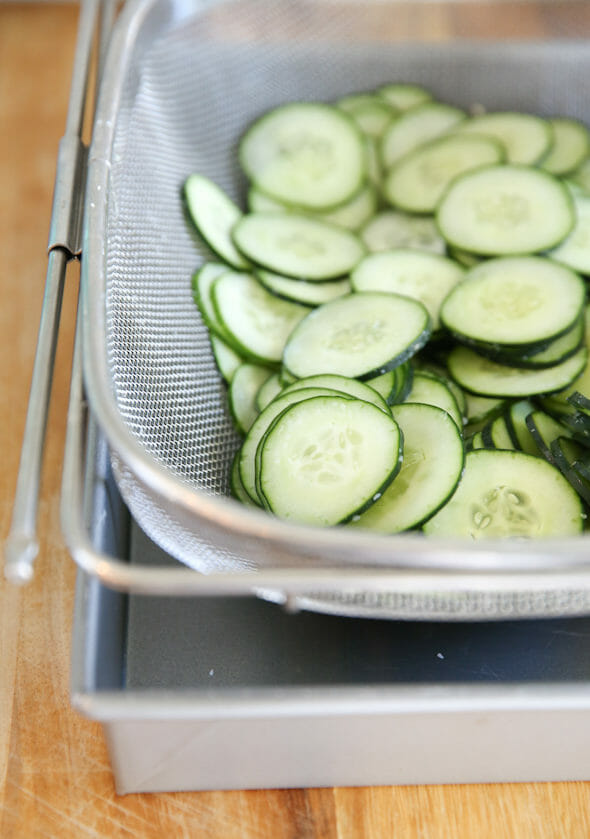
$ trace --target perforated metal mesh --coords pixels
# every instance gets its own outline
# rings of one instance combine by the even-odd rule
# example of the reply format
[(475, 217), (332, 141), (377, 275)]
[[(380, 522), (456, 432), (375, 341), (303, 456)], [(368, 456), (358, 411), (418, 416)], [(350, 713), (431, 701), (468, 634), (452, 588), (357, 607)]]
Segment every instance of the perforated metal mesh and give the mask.
[[(583, 115), (579, 57), (556, 47), (533, 53), (523, 45), (488, 48), (478, 45), (399, 44), (388, 3), (244, 1), (191, 3), (165, 4), (160, 23), (138, 28), (128, 75), (120, 80), (121, 94), (112, 157), (106, 228), (107, 326), (104, 341), (117, 407), (125, 423), (153, 457), (170, 468), (181, 480), (216, 495), (227, 495), (231, 459), (239, 442), (228, 412), (226, 391), (214, 362), (207, 332), (191, 296), (191, 275), (211, 255), (192, 232), (183, 212), (180, 187), (191, 172), (200, 172), (212, 178), (243, 206), (245, 185), (236, 160), (236, 144), (245, 127), (262, 112), (282, 102), (300, 99), (329, 100), (390, 81), (413, 81), (430, 87), (439, 98), (465, 107), (481, 101), (490, 109), (526, 109), (537, 113)], [(203, 571), (256, 565), (256, 556), (238, 556), (176, 520), (156, 493), (143, 486), (125, 465), (125, 452), (119, 452), (113, 462), (122, 493), (141, 527), (174, 557)], [(451, 594), (448, 609), (441, 602), (380, 603), (382, 613), (420, 615), (453, 611)], [(530, 612), (521, 602), (494, 604), (494, 592), (489, 592), (487, 606), (478, 600), (478, 614)], [(348, 608), (336, 590), (326, 609)], [(547, 610), (537, 592), (535, 614)], [(371, 610), (371, 597), (362, 607)]]

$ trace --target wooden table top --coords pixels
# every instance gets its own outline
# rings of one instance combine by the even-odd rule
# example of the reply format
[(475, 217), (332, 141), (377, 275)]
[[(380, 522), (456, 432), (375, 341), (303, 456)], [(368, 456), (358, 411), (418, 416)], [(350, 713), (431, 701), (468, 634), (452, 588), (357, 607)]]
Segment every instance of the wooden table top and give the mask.
[[(271, 837), (275, 839), (327, 837), (420, 837), (573, 839), (590, 837), (590, 783), (542, 783), (183, 793), (116, 796), (101, 726), (78, 716), (69, 705), (69, 655), (75, 567), (63, 545), (59, 524), (59, 494), (77, 287), (76, 271), (72, 271), (66, 287), (54, 385), (40, 507), (41, 550), (33, 583), (21, 590), (0, 581), (0, 835), (5, 839), (108, 837)], [(2, 261), (0, 398), (2, 439), (2, 540), (8, 530), (45, 276), (47, 240), (57, 145), (64, 129), (77, 22), (76, 5), (34, 3), (0, 4), (0, 233)], [(590, 35), (590, 4), (582, 2), (503, 3), (500, 11), (485, 3), (448, 6), (413, 2), (396, 10), (399, 33), (440, 41), (453, 35), (480, 37), (581, 37)]]

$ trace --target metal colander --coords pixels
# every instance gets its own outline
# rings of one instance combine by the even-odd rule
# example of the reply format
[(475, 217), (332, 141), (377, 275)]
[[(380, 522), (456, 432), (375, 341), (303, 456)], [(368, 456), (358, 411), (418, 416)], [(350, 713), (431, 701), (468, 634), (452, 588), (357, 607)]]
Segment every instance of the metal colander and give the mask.
[[(590, 68), (590, 52), (581, 44), (439, 44), (400, 43), (396, 35), (394, 4), (304, 0), (242, 0), (187, 2), (141, 0), (127, 4), (117, 25), (105, 69), (88, 169), (83, 269), (84, 367), (89, 402), (111, 446), (114, 472), (123, 497), (141, 528), (173, 557), (203, 573), (277, 567), (334, 568), (333, 590), (314, 593), (313, 580), (298, 605), (338, 613), (397, 617), (468, 618), (577, 614), (590, 610), (590, 586), (581, 571), (586, 570), (587, 543), (581, 538), (562, 543), (469, 545), (427, 541), (418, 535), (386, 537), (338, 528), (320, 530), (286, 524), (262, 512), (245, 509), (229, 498), (229, 467), (239, 442), (228, 411), (226, 390), (213, 359), (208, 334), (191, 296), (191, 274), (211, 256), (192, 232), (183, 212), (180, 187), (191, 172), (207, 174), (244, 207), (245, 182), (236, 162), (236, 145), (247, 124), (271, 107), (292, 100), (329, 100), (396, 80), (425, 84), (440, 98), (466, 108), (481, 101), (490, 109), (519, 109), (544, 114), (565, 113), (584, 118), (586, 70)], [(388, 572), (377, 584), (344, 589), (338, 574), (341, 568), (380, 568)], [(419, 569), (422, 575), (418, 589), (408, 588), (407, 573)], [(261, 589), (262, 596), (280, 600), (283, 593)]]

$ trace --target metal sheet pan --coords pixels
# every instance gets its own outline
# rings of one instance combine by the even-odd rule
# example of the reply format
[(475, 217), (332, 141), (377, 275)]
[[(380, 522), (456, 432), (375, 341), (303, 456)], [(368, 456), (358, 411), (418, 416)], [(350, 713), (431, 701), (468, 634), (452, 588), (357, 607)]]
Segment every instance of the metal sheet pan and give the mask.
[[(254, 597), (149, 597), (115, 592), (80, 570), (73, 627), (72, 700), (75, 709), (104, 725), (118, 793), (215, 789), (589, 779), (587, 756), (590, 745), (590, 620), (586, 618), (497, 622), (443, 623), (349, 618), (306, 613), (293, 614)], [(103, 437), (91, 434), (86, 486), (90, 528), (96, 550), (119, 555), (124, 562), (173, 566), (177, 562), (154, 545), (128, 516), (110, 472), (109, 453)]]

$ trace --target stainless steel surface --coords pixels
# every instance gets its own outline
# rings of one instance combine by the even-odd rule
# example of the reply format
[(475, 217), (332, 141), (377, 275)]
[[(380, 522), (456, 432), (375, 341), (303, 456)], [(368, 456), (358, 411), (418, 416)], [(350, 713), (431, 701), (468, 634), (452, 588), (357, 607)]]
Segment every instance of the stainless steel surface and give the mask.
[(64, 135), (59, 146), (55, 180), (54, 197), (48, 247), (49, 252), (45, 290), (37, 343), (10, 530), (4, 546), (4, 568), (6, 577), (16, 583), (25, 583), (32, 578), (34, 561), (38, 552), (37, 531), (38, 502), (45, 437), (62, 300), (68, 262), (80, 253), (80, 237), (85, 174), (86, 148), (82, 140), (83, 125), (88, 103), (88, 86), (92, 55), (93, 40), (101, 0), (82, 0), (78, 37), (75, 53), (69, 104)]
[[(431, 87), (438, 96), (465, 106), (482, 101), (489, 107), (588, 116), (584, 92), (589, 53), (584, 44), (397, 44), (394, 49), (370, 32), (372, 4), (308, 2), (174, 3), (137, 0), (126, 7), (117, 24), (106, 66), (89, 164), (82, 293), (85, 382), (92, 410), (110, 443), (117, 483), (136, 520), (163, 549), (199, 571), (215, 575), (226, 591), (250, 583), (240, 577), (255, 568), (260, 591), (279, 600), (295, 596), (296, 605), (350, 614), (496, 617), (583, 613), (590, 611), (590, 566), (587, 537), (522, 543), (427, 541), (414, 534), (386, 537), (338, 528), (323, 530), (291, 525), (227, 499), (229, 466), (237, 441), (208, 341), (190, 294), (190, 274), (208, 256), (186, 226), (178, 192), (190, 171), (204, 171), (241, 201), (244, 185), (229, 152), (251, 118), (280, 101), (301, 97), (327, 99), (391, 79), (408, 78)], [(168, 572), (144, 572), (140, 582), (129, 570), (93, 557), (78, 538), (70, 543), (76, 560), (116, 587), (145, 591), (196, 590), (206, 582), (185, 582), (186, 573), (176, 568), (177, 583), (168, 582)]]

